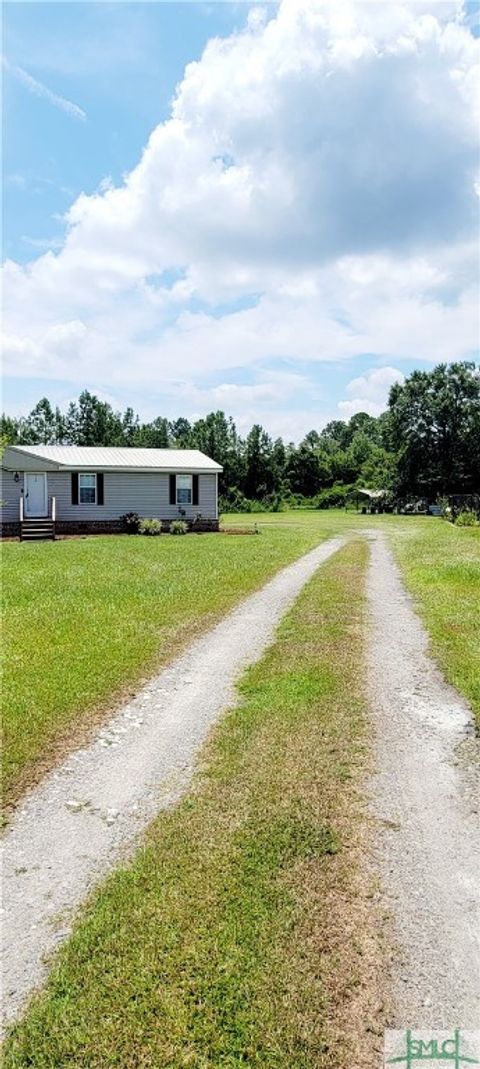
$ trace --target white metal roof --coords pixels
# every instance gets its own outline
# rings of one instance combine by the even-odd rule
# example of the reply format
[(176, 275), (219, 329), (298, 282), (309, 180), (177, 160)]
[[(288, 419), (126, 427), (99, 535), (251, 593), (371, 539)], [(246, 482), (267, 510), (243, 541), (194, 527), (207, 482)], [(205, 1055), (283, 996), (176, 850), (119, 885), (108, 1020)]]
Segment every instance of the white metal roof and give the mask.
[(372, 499), (380, 498), (387, 495), (388, 491), (384, 489), (377, 490), (373, 490), (366, 488), (357, 488), (355, 492), (362, 494)]
[(3, 458), (3, 466), (9, 468), (20, 467), (21, 454), (26, 454), (30, 461), (37, 458), (60, 468), (93, 470), (100, 469), (140, 470), (204, 472), (221, 472), (223, 467), (198, 450), (114, 447), (95, 447), (48, 445), (15, 445), (7, 448)]

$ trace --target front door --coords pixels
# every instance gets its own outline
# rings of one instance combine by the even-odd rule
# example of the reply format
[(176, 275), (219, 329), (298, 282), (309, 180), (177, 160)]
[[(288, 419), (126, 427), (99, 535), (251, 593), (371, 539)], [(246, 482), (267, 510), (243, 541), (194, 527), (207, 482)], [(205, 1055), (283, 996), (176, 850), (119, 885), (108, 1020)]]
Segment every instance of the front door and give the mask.
[(29, 517), (45, 517), (48, 513), (47, 488), (47, 477), (45, 473), (30, 472), (25, 474), (24, 492), (25, 502), (25, 515)]

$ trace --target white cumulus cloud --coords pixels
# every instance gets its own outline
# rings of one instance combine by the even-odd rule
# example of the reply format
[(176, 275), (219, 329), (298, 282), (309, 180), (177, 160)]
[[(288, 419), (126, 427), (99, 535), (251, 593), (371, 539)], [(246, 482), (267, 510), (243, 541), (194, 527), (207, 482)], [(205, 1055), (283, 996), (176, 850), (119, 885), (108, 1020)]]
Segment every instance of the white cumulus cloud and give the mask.
[(390, 389), (393, 385), (404, 381), (404, 374), (399, 370), (389, 366), (369, 370), (365, 374), (350, 381), (345, 389), (349, 399), (338, 402), (338, 406), (343, 418), (348, 419), (357, 412), (365, 412), (376, 417), (386, 410)]
[[(82, 195), (69, 207), (65, 244), (22, 267), (9, 261), (5, 268), (5, 307), (9, 341), (5, 348), (7, 372), (81, 382), (99, 375), (115, 387), (146, 383), (159, 389), (182, 378), (200, 383), (201, 375), (275, 360), (333, 362), (368, 353), (389, 365), (406, 359), (445, 360), (467, 356), (476, 343), (475, 220), (476, 118), (474, 112), (478, 45), (454, 4), (391, 2), (387, 4), (284, 0), (273, 18), (252, 14), (244, 31), (210, 41), (199, 61), (189, 64), (175, 95), (170, 118), (153, 130), (140, 160), (121, 185)], [(380, 404), (372, 374), (343, 405), (352, 407), (362, 396), (372, 409)], [(234, 393), (219, 386), (218, 400), (233, 401)]]

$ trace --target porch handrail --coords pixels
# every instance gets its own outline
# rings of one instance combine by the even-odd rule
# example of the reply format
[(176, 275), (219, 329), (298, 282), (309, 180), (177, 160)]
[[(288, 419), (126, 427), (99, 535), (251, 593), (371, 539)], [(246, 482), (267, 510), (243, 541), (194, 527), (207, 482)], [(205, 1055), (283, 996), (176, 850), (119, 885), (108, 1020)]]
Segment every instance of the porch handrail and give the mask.
[(24, 517), (24, 499), (23, 494), (21, 494), (19, 500), (19, 513), (20, 523), (23, 523)]
[(51, 500), (52, 504), (51, 509), (51, 517), (53, 522), (55, 522), (56, 518), (56, 500), (55, 496), (52, 496)]

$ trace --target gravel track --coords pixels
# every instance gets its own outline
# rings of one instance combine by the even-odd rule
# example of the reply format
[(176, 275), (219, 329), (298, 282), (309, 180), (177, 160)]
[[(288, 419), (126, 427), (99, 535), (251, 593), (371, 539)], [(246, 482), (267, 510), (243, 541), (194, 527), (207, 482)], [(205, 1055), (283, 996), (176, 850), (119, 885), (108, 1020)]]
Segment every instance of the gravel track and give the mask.
[(325, 542), (279, 573), (258, 592), (254, 593), (157, 676), (102, 729), (90, 745), (74, 753), (29, 794), (17, 812), (4, 838), (3, 881), (3, 1001), (6, 1022), (18, 1015), (30, 993), (44, 981), (48, 971), (48, 957), (69, 934), (75, 910), (98, 881), (133, 850), (138, 837), (158, 811), (175, 801), (189, 784), (197, 752), (216, 718), (236, 701), (234, 682), (244, 666), (258, 660), (273, 637), (277, 624), (316, 569), (345, 543), (345, 538), (338, 537)]
[[(429, 656), (427, 635), (415, 612), (383, 535), (364, 531), (372, 544), (368, 586), (371, 621), (367, 654), (368, 681), (375, 732), (375, 771), (371, 783), (371, 805), (378, 831), (374, 861), (381, 880), (381, 898), (388, 911), (396, 949), (391, 972), (393, 1014), (388, 1026), (422, 1028), (478, 1028), (480, 883), (478, 746), (468, 706), (445, 680)], [(347, 541), (340, 536), (324, 543), (278, 574), (265, 587), (247, 599), (142, 689), (97, 735), (91, 745), (72, 754), (28, 796), (12, 821), (4, 840), (3, 895), (4, 1006), (6, 1021), (17, 1017), (30, 993), (46, 979), (51, 955), (70, 932), (75, 910), (104, 875), (131, 854), (142, 832), (157, 812), (178, 800), (190, 782), (197, 752), (214, 720), (236, 701), (235, 680), (243, 668), (259, 658), (274, 636), (276, 625), (318, 567)]]
[(479, 1028), (480, 898), (479, 788), (478, 749), (469, 708), (456, 691), (448, 685), (429, 656), (427, 635), (403, 586), (396, 565), (383, 537), (372, 532), (371, 557), (368, 584), (371, 618), (368, 655), (371, 702), (376, 730), (375, 757), (376, 772), (371, 785), (373, 811), (380, 830), (376, 860), (381, 874), (383, 900), (389, 912), (397, 950), (392, 966), (393, 1019), (391, 1028)]

